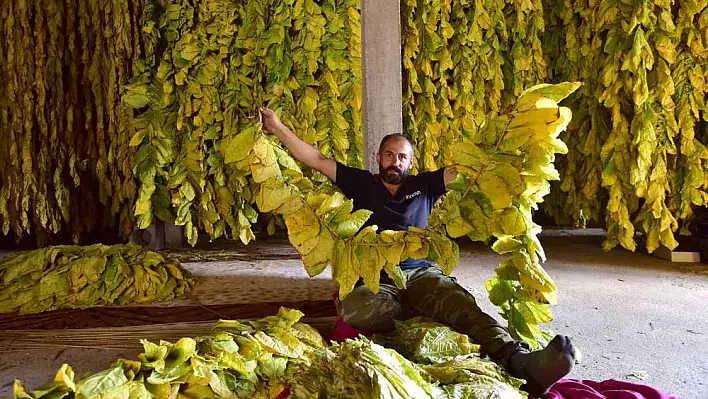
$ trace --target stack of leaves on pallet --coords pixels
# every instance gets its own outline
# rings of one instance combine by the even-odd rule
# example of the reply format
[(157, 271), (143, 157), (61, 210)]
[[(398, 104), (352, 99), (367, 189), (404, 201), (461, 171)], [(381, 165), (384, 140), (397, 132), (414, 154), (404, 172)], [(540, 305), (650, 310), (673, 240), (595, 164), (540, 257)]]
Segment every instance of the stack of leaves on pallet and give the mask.
[(183, 296), (193, 283), (193, 279), (180, 267), (178, 262), (132, 244), (109, 246), (99, 244), (85, 247), (73, 246), (55, 246), (7, 256), (0, 260), (0, 313), (17, 312), (21, 314), (37, 313), (61, 309), (79, 309), (98, 306), (149, 303), (160, 301), (167, 301)]
[[(231, 397), (261, 399), (283, 398), (302, 399), (331, 398), (403, 398), (460, 399), (474, 397), (526, 398), (526, 394), (518, 389), (524, 381), (512, 377), (491, 361), (482, 358), (464, 336), (431, 321), (418, 319), (400, 323), (395, 331), (378, 339), (394, 343), (410, 337), (407, 354), (422, 361), (417, 363), (406, 358), (393, 349), (388, 349), (363, 337), (328, 347), (316, 330), (300, 322), (302, 312), (282, 308), (278, 315), (252, 321), (220, 321), (214, 326), (212, 335), (194, 338), (185, 337), (174, 343), (162, 341), (158, 344), (143, 340), (144, 352), (139, 355), (139, 361), (119, 360), (108, 369), (76, 380), (72, 368), (65, 364), (52, 380), (33, 391), (28, 391), (21, 382), (16, 380), (13, 389), (15, 399), (63, 398), (227, 398)], [(461, 343), (456, 347), (448, 345), (447, 341)]]

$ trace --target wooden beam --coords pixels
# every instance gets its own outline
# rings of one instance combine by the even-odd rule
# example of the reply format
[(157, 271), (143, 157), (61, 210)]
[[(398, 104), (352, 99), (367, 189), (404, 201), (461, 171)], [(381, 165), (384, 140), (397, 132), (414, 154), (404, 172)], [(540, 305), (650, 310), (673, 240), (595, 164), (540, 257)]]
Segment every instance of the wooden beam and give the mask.
[[(174, 342), (183, 337), (196, 337), (210, 335), (214, 322), (185, 322), (167, 324), (81, 329), (47, 330), (23, 330), (5, 331), (0, 334), (0, 353), (12, 351), (27, 351), (41, 349), (81, 348), (94, 349), (99, 348), (121, 350), (133, 350), (143, 348), (139, 339), (146, 339), (153, 342), (163, 340)], [(323, 337), (327, 337), (335, 325), (336, 317), (305, 317), (299, 321), (316, 329)]]
[(333, 317), (337, 314), (333, 300), (322, 300), (320, 301), (309, 301), (278, 303), (227, 304), (217, 305), (162, 307), (141, 306), (123, 307), (103, 307), (97, 308), (60, 310), (28, 315), (0, 314), (0, 324), (3, 330), (0, 334), (0, 339), (11, 330), (46, 330), (120, 327), (148, 325), (184, 322), (213, 322), (220, 319), (236, 320), (247, 319), (253, 319), (276, 315), (281, 306), (302, 311), (308, 317)]

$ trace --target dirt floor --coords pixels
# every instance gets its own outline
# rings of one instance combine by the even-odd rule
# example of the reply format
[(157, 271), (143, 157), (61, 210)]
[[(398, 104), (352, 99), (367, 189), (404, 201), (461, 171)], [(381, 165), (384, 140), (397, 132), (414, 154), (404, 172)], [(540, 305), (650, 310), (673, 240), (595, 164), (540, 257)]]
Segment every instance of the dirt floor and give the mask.
[[(616, 249), (608, 253), (601, 250), (601, 238), (590, 235), (555, 235), (542, 238), (548, 258), (545, 268), (555, 280), (560, 292), (560, 303), (554, 309), (555, 320), (547, 327), (555, 332), (571, 336), (583, 355), (582, 363), (577, 365), (569, 377), (600, 381), (611, 378), (627, 380), (648, 384), (683, 399), (708, 399), (708, 351), (708, 318), (705, 313), (708, 300), (708, 264), (674, 264), (649, 255)], [(335, 286), (326, 274), (313, 279), (308, 277), (298, 260), (279, 253), (278, 259), (232, 260), (214, 260), (186, 263), (186, 267), (201, 277), (195, 290), (201, 305), (233, 304), (261, 302), (288, 302), (328, 300)], [(11, 385), (14, 378), (19, 378), (32, 388), (50, 378), (62, 363), (70, 363), (79, 376), (85, 372), (101, 370), (118, 358), (136, 358), (140, 350), (139, 346), (111, 349), (50, 347), (35, 349), (6, 341), (4, 349), (0, 354), (0, 398), (11, 397)], [(495, 307), (488, 302), (484, 285), (501, 258), (480, 244), (463, 247), (460, 266), (453, 272), (459, 282), (479, 298), (480, 306), (491, 314), (496, 314)], [(189, 301), (171, 303), (184, 307)], [(4, 334), (0, 330), (0, 343)]]

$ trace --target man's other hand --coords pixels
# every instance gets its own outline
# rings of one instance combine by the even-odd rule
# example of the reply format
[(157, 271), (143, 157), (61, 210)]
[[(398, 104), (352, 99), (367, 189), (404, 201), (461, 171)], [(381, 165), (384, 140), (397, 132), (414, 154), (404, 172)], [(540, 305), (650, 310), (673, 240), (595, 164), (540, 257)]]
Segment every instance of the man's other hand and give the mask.
[(262, 118), (263, 128), (268, 132), (272, 134), (276, 134), (281, 131), (285, 128), (284, 124), (280, 120), (277, 114), (273, 110), (266, 108), (261, 108), (260, 111)]

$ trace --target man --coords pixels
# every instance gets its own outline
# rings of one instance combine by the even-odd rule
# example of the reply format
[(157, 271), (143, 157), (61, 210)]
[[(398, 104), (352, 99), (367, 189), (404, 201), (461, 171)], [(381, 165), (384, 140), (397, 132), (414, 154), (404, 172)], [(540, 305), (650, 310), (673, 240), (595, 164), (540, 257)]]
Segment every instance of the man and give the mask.
[[(482, 351), (516, 377), (525, 379), (528, 383), (522, 388), (533, 396), (540, 397), (558, 380), (569, 373), (574, 363), (575, 353), (569, 338), (558, 334), (544, 350), (532, 352), (526, 343), (512, 338), (507, 329), (479, 308), (473, 296), (456, 282), (455, 278), (447, 276), (440, 269), (426, 260), (409, 259), (399, 264), (407, 278), (406, 289), (400, 291), (386, 274), (381, 277), (380, 291), (376, 294), (359, 282), (354, 290), (341, 303), (340, 312), (344, 321), (353, 327), (374, 332), (386, 331), (394, 328), (394, 320), (420, 315), (432, 318), (470, 336), (473, 342), (480, 345)], [(446, 191), (446, 185), (455, 179), (457, 172), (452, 168), (447, 167), (436, 171), (410, 175), (414, 159), (413, 146), (402, 134), (387, 135), (382, 141), (377, 156), (380, 174), (374, 175), (367, 171), (349, 167), (323, 156), (317, 149), (300, 139), (283, 124), (272, 110), (261, 109), (264, 129), (278, 137), (296, 159), (327, 176), (345, 195), (353, 200), (355, 209), (367, 209), (373, 212), (366, 225), (376, 225), (382, 230), (406, 230), (409, 226), (426, 227), (428, 217), (435, 203)]]

